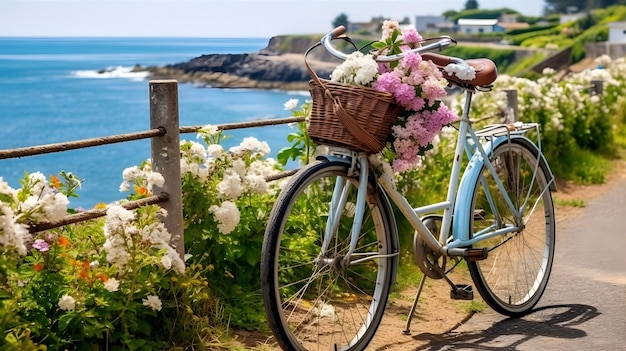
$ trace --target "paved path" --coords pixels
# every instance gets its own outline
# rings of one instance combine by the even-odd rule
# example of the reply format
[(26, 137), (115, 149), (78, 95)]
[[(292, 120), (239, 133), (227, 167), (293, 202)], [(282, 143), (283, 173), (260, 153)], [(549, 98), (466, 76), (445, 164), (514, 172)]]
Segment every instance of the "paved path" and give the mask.
[(556, 256), (550, 282), (544, 295), (533, 313), (521, 319), (506, 318), (488, 309), (483, 313), (476, 314), (468, 321), (441, 340), (432, 340), (427, 346), (418, 346), (418, 350), (546, 350), (554, 351), (568, 350), (626, 350), (626, 181), (622, 181), (607, 194), (591, 201), (578, 217), (566, 223), (560, 223), (557, 232)]

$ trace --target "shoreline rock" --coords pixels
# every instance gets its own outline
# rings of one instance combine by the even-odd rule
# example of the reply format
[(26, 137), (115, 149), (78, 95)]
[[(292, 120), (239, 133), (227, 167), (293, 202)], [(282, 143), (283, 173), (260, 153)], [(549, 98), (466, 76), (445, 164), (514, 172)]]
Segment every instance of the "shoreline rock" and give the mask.
[[(202, 87), (229, 88), (238, 88), (288, 90), (308, 90), (310, 75), (305, 65), (304, 52), (317, 41), (306, 38), (293, 38), (286, 42), (286, 37), (273, 37), (265, 48), (256, 53), (236, 54), (212, 54), (199, 56), (189, 61), (158, 67), (135, 67), (135, 71), (149, 71), (148, 79), (175, 79), (179, 82), (196, 84)], [(309, 54), (307, 62), (321, 78), (328, 78), (338, 61), (332, 60), (322, 48)], [(286, 48), (281, 51), (281, 47)]]

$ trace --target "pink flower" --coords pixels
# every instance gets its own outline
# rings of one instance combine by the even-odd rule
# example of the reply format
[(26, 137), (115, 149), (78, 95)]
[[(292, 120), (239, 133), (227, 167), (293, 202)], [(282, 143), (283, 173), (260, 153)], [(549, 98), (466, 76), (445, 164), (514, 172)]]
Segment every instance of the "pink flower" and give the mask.
[(45, 240), (41, 239), (36, 239), (32, 246), (34, 248), (40, 251), (41, 252), (45, 252), (49, 251), (50, 246), (49, 245)]
[[(392, 34), (400, 34), (401, 41), (396, 41), (394, 50), (401, 49), (406, 55), (396, 63), (377, 63), (378, 74), (371, 86), (376, 90), (392, 94), (396, 103), (404, 108), (405, 113), (398, 117), (398, 123), (391, 128), (394, 139), (392, 147), (395, 154), (395, 158), (392, 165), (395, 171), (401, 172), (413, 169), (421, 164), (421, 155), (430, 148), (431, 144), (443, 127), (458, 118), (440, 100), (447, 95), (445, 88), (447, 83), (444, 79), (439, 67), (431, 61), (425, 61), (419, 53), (407, 52), (411, 49), (419, 47), (422, 37), (415, 29), (407, 29), (398, 33), (400, 28), (396, 21), (386, 21), (383, 27), (383, 41), (391, 38)], [(391, 50), (388, 46), (382, 53), (383, 55)]]
[(410, 29), (406, 29), (403, 33), (403, 41), (407, 44), (413, 47), (417, 47), (417, 43), (418, 45), (422, 40), (423, 42), (423, 37), (413, 28), (408, 28)]

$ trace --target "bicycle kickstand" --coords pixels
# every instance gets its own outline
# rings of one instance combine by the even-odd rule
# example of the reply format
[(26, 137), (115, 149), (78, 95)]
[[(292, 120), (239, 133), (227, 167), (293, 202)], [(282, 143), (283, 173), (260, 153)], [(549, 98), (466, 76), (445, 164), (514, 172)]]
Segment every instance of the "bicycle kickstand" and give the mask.
[(426, 275), (422, 275), (414, 301), (409, 313), (406, 324), (405, 329), (403, 332), (406, 335), (410, 335), (411, 333), (410, 329), (410, 325), (416, 309), (419, 298), (423, 289), (424, 284), (427, 277)]

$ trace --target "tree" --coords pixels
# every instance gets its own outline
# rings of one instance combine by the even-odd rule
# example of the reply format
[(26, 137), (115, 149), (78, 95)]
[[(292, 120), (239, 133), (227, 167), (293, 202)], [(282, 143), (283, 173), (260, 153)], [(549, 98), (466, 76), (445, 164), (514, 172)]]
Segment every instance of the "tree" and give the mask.
[(345, 26), (346, 28), (348, 25), (348, 18), (346, 14), (344, 13), (342, 13), (336, 17), (332, 23), (333, 28), (335, 28), (341, 25)]
[(477, 0), (467, 0), (465, 6), (465, 10), (476, 9), (480, 8)]

